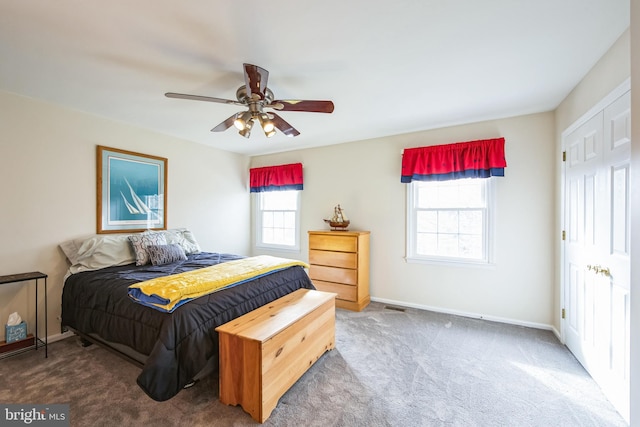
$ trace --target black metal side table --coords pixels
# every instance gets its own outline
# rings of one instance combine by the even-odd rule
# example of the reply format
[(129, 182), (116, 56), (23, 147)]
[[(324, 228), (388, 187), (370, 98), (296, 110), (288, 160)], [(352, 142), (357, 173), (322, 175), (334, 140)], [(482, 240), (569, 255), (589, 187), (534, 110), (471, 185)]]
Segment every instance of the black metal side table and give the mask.
[[(0, 359), (7, 357), (33, 349), (36, 350), (44, 345), (45, 351), (45, 358), (48, 357), (48, 333), (47, 292), (47, 279), (48, 275), (40, 272), (30, 272), (24, 273), (0, 276), (0, 285), (22, 282), (35, 281), (35, 307), (36, 313), (35, 330), (32, 344), (27, 343), (31, 338), (10, 343), (3, 344), (4, 349), (0, 353)], [(38, 279), (44, 279), (44, 306), (45, 325), (44, 340), (41, 339), (38, 333)]]

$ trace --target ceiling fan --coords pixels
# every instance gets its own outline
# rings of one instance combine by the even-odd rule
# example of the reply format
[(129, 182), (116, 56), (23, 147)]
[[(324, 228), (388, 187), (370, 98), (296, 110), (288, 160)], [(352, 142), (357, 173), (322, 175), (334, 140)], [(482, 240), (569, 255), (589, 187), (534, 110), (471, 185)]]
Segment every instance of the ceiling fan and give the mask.
[(274, 94), (267, 86), (269, 72), (265, 69), (255, 65), (243, 63), (245, 85), (240, 86), (236, 93), (237, 101), (214, 97), (167, 92), (165, 96), (172, 98), (186, 99), (229, 104), (248, 107), (248, 110), (236, 113), (213, 128), (211, 132), (222, 132), (234, 125), (242, 136), (249, 138), (254, 122), (259, 122), (262, 129), (267, 137), (272, 137), (278, 128), (285, 136), (294, 137), (300, 134), (297, 130), (273, 111), (264, 111), (270, 109), (280, 111), (294, 111), (332, 113), (334, 109), (333, 101), (315, 100), (274, 100)]

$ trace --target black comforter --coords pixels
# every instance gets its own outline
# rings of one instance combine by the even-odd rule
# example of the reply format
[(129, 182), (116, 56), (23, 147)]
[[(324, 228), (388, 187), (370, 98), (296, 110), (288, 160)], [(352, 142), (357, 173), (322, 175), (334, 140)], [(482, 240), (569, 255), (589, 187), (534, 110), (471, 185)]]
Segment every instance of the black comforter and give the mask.
[(295, 266), (234, 286), (200, 297), (181, 306), (172, 313), (165, 313), (137, 303), (127, 296), (128, 285), (160, 276), (179, 273), (239, 258), (235, 255), (204, 252), (188, 256), (188, 260), (160, 266), (140, 266), (130, 265), (114, 267), (71, 275), (65, 282), (62, 298), (62, 324), (82, 334), (97, 334), (105, 340), (126, 345), (148, 357), (137, 380), (140, 387), (154, 400), (163, 401), (173, 397), (201, 371), (212, 357), (217, 360), (218, 342), (216, 327), (300, 288), (314, 289), (312, 283), (302, 267)]

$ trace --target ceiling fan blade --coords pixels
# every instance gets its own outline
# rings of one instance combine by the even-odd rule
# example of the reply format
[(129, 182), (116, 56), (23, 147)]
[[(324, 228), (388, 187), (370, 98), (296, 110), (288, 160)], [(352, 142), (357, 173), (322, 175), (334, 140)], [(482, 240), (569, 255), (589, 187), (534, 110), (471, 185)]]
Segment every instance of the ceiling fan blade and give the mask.
[(281, 111), (294, 111), (311, 112), (332, 113), (334, 110), (334, 105), (332, 101), (316, 100), (274, 100), (271, 104), (266, 106)]
[(221, 132), (226, 130), (229, 128), (234, 125), (234, 121), (236, 117), (236, 113), (227, 119), (223, 122), (219, 124), (212, 129), (210, 130), (213, 132)]
[(244, 104), (238, 101), (231, 100), (220, 98), (212, 97), (197, 95), (184, 94), (180, 93), (167, 92), (164, 96), (171, 98), (185, 99), (203, 101), (235, 105), (244, 106)]
[(265, 91), (266, 91), (269, 74), (267, 70), (255, 65), (244, 63), (245, 84), (248, 91), (251, 96), (256, 95), (262, 100), (265, 99)]
[(289, 137), (295, 137), (301, 133), (294, 128), (287, 122), (278, 115), (274, 113), (270, 113), (268, 114), (273, 117), (271, 119), (274, 124), (274, 126), (284, 134)]

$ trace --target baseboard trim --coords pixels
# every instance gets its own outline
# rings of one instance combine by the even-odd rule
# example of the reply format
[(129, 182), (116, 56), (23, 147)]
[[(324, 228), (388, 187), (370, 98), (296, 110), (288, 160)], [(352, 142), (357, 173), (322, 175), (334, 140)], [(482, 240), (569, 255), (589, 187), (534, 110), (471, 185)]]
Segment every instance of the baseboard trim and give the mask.
[(484, 320), (515, 325), (533, 328), (553, 331), (556, 336), (559, 336), (555, 328), (551, 325), (533, 322), (529, 322), (516, 319), (504, 318), (495, 316), (491, 316), (482, 314), (448, 309), (439, 307), (429, 306), (388, 299), (371, 297), (371, 301), (395, 305), (448, 314)]
[(72, 331), (68, 331), (67, 332), (51, 335), (47, 337), (47, 343), (50, 344), (54, 342), (58, 341), (71, 337), (75, 335)]

